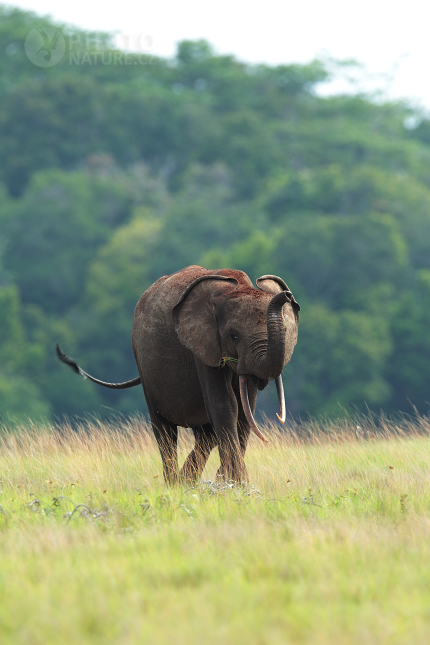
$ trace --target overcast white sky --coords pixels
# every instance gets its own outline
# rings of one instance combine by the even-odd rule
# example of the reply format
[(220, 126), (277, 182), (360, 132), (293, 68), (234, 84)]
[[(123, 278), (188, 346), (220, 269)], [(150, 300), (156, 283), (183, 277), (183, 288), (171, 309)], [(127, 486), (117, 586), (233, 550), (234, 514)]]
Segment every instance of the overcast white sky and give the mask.
[[(98, 0), (16, 0), (12, 5), (44, 15), (50, 15), (59, 21), (90, 30), (117, 31), (129, 36), (151, 36), (153, 54), (173, 57), (178, 40), (206, 38), (218, 53), (232, 53), (242, 61), (275, 64), (298, 62), (303, 64), (317, 57), (332, 57), (336, 59), (355, 59), (365, 65), (367, 78), (366, 88), (379, 89), (388, 97), (410, 98), (414, 104), (430, 110), (430, 90), (429, 75), (430, 41), (428, 19), (430, 8), (423, 0), (411, 0), (402, 3), (385, 0), (362, 0), (353, 4), (343, 0), (306, 0), (291, 2), (279, 0), (267, 0), (251, 5), (249, 0), (217, 0), (216, 4), (197, 0), (123, 0), (114, 3)], [(340, 80), (334, 89), (342, 90), (345, 86)]]

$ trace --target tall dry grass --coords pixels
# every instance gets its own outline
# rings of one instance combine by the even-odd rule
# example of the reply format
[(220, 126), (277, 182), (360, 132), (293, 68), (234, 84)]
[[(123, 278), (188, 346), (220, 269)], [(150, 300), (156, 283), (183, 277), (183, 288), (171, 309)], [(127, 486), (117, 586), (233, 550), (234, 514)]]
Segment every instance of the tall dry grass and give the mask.
[[(106, 424), (94, 419), (52, 424), (27, 424), (0, 432), (0, 643), (7, 645), (172, 643), (180, 645), (228, 643), (349, 645), (427, 643), (430, 630), (430, 571), (426, 564), (430, 557), (430, 419), (418, 417), (396, 419), (313, 420), (290, 425), (284, 430), (267, 422), (263, 431), (271, 440), (267, 446), (252, 436), (246, 458), (251, 483), (240, 486), (214, 480), (219, 458), (214, 450), (200, 483), (169, 489), (163, 483), (159, 453), (149, 427), (143, 418), (121, 418)], [(183, 460), (192, 444), (192, 432), (180, 430), (180, 455)]]
[[(375, 480), (397, 482), (402, 485), (406, 495), (413, 485), (415, 475), (421, 475), (427, 466), (425, 448), (430, 432), (430, 421), (428, 417), (373, 418), (360, 416), (352, 420), (342, 419), (332, 420), (314, 419), (281, 427), (266, 420), (263, 430), (269, 438), (269, 445), (264, 445), (255, 436), (251, 436), (246, 456), (251, 485), (263, 489), (270, 495), (282, 495), (293, 490), (302, 492), (311, 490), (313, 495), (333, 494), (344, 486), (369, 484)], [(163, 487), (161, 461), (150, 426), (142, 416), (133, 418), (121, 417), (105, 423), (97, 419), (66, 420), (59, 424), (41, 424), (29, 423), (0, 431), (0, 449), (3, 485), (33, 487), (51, 482), (51, 487), (78, 486), (121, 492), (138, 488)], [(193, 446), (193, 432), (188, 429), (179, 429), (179, 461), (183, 461)], [(214, 449), (203, 475), (204, 480), (213, 482), (219, 463), (218, 452)]]

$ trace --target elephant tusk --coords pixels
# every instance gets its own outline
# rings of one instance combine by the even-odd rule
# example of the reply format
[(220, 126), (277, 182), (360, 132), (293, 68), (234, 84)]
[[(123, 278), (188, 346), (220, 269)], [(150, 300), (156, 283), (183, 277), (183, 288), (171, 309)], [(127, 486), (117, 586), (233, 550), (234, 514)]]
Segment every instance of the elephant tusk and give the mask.
[(250, 426), (254, 432), (263, 442), (267, 443), (268, 441), (258, 428), (254, 419), (249, 403), (247, 383), (247, 378), (244, 374), (239, 376), (240, 394), (243, 409), (247, 420)]
[(280, 415), (277, 413), (276, 415), (281, 423), (284, 424), (286, 420), (286, 410), (284, 392), (283, 384), (281, 376), (279, 376), (275, 379), (278, 398), (280, 409)]

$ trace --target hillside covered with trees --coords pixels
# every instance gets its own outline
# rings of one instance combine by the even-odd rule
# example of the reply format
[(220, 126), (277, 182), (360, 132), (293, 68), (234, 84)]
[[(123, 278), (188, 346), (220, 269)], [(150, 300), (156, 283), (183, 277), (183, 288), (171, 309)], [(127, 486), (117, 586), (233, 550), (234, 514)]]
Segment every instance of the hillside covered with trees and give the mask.
[[(131, 412), (145, 409), (141, 388), (113, 393), (79, 379), (56, 360), (56, 341), (94, 376), (111, 381), (131, 379), (137, 374), (129, 340), (134, 307), (143, 291), (157, 278), (190, 264), (243, 269), (253, 279), (267, 272), (285, 279), (302, 308), (298, 346), (284, 373), (287, 406), (293, 415), (315, 414), (342, 415), (351, 410), (428, 411), (430, 350), (430, 121), (411, 118), (411, 109), (403, 103), (377, 103), (364, 96), (320, 97), (315, 89), (328, 78), (324, 65), (250, 66), (230, 56), (218, 56), (205, 41), (180, 43), (174, 61), (113, 51), (108, 36), (74, 32), (29, 13), (0, 7), (0, 415), (10, 418)], [(32, 64), (25, 52), (26, 38), (32, 28), (64, 33), (65, 54), (57, 64), (45, 68)], [(259, 408), (270, 410), (270, 392), (264, 391)]]

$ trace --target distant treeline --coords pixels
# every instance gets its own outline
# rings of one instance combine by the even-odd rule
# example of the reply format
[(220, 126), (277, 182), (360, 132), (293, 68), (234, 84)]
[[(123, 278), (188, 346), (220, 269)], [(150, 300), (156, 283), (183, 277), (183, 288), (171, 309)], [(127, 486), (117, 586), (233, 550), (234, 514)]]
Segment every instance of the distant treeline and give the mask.
[[(173, 61), (137, 54), (117, 53), (103, 34), (96, 38), (63, 27), (29, 13), (0, 7), (0, 415), (7, 417), (96, 413), (102, 416), (145, 408), (140, 388), (119, 393), (103, 390), (78, 378), (57, 361), (54, 351), (56, 341), (94, 375), (110, 381), (132, 379), (137, 373), (129, 342), (134, 307), (142, 292), (157, 278), (194, 263), (210, 268), (229, 267), (245, 270), (252, 279), (269, 272), (285, 279), (302, 308), (298, 347), (284, 374), (287, 404), (293, 415), (313, 414), (342, 415), (351, 410), (428, 411), (430, 398), (430, 121), (416, 118), (405, 103), (380, 104), (361, 96), (318, 97), (314, 89), (328, 77), (323, 64), (277, 66), (247, 65), (230, 56), (217, 56), (206, 41), (182, 42)], [(25, 53), (30, 31), (63, 44), (64, 56), (49, 68), (32, 63)], [(259, 408), (270, 409), (270, 394), (264, 391)]]

